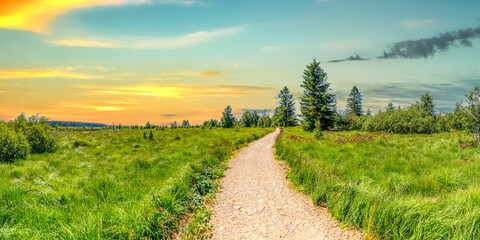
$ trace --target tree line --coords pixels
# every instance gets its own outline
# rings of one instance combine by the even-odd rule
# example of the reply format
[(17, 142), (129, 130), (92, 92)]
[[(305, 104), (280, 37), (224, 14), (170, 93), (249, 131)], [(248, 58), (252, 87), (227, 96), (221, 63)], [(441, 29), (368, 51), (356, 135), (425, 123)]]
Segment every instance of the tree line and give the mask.
[[(354, 85), (347, 99), (344, 112), (337, 111), (335, 95), (331, 93), (330, 85), (327, 74), (320, 66), (319, 62), (314, 59), (304, 70), (302, 83), (303, 93), (300, 99), (300, 114), (296, 116), (295, 105), (295, 99), (286, 85), (277, 96), (279, 102), (269, 123), (272, 126), (290, 127), (300, 125), (306, 131), (314, 131), (318, 133), (327, 130), (337, 131), (346, 130), (382, 131), (386, 132), (406, 134), (414, 133), (419, 134), (426, 134), (442, 132), (453, 130), (466, 130), (476, 134), (480, 147), (480, 87), (476, 87), (469, 93), (465, 95), (467, 101), (457, 103), (454, 111), (446, 113), (437, 112), (432, 96), (427, 92), (421, 96), (419, 101), (407, 107), (401, 108), (395, 108), (392, 102), (388, 103), (384, 111), (380, 111), (373, 116), (369, 108), (365, 112), (362, 105), (362, 96), (358, 88)], [(222, 114), (220, 125), (226, 128), (233, 127), (237, 125), (246, 126), (256, 126), (269, 127), (264, 121), (259, 121), (256, 113), (246, 112), (237, 122), (233, 116), (231, 107), (227, 106)], [(264, 120), (269, 116), (263, 116)]]

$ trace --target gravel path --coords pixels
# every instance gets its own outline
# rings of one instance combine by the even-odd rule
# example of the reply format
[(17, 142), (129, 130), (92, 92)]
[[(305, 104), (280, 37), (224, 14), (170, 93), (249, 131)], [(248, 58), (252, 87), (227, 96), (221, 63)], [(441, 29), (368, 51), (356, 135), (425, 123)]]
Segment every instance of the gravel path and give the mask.
[(339, 228), (334, 220), (325, 208), (315, 207), (310, 198), (292, 189), (286, 179), (284, 170), (274, 158), (272, 146), (279, 132), (278, 128), (277, 131), (253, 143), (241, 150), (237, 157), (230, 160), (228, 164), (230, 168), (225, 172), (225, 176), (221, 184), (223, 188), (217, 195), (214, 205), (214, 210), (211, 220), (213, 225), (212, 234), (212, 239), (361, 239), (360, 233), (353, 230), (345, 231)]

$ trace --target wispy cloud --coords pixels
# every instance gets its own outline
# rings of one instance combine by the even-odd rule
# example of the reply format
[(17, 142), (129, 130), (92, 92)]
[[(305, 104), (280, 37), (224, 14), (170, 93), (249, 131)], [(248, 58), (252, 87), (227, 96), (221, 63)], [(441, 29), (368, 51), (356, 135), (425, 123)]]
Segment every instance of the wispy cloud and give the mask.
[(78, 1), (80, 0), (34, 1), (2, 0), (0, 3), (0, 9), (2, 9), (2, 15), (0, 15), (0, 28), (5, 28), (18, 29), (37, 32), (46, 32), (48, 25), (56, 16), (77, 8), (82, 8), (100, 5), (112, 5), (135, 4), (171, 4), (187, 6), (198, 5), (204, 5), (203, 2), (195, 0), (98, 0)]
[(348, 58), (335, 60), (328, 61), (328, 62), (333, 63), (343, 62), (348, 61), (365, 61), (370, 59), (364, 58), (362, 57), (357, 54), (353, 55), (355, 56), (349, 56)]
[(145, 96), (167, 98), (201, 97), (202, 96), (230, 96), (253, 95), (258, 94), (263, 91), (278, 90), (273, 88), (254, 86), (228, 85), (193, 85), (180, 84), (176, 85), (144, 85), (122, 86), (116, 86), (112, 87), (108, 86), (103, 86), (85, 85), (79, 87), (90, 89), (92, 89), (91, 93), (95, 94), (112, 95), (128, 95)]
[(471, 39), (480, 37), (480, 28), (470, 28), (466, 29), (462, 29), (455, 31), (442, 33), (434, 37), (415, 40), (408, 40), (395, 43), (379, 58), (425, 58), (430, 57), (441, 51), (447, 51), (451, 47), (457, 47), (461, 46), (466, 47), (471, 47), (472, 45)]
[(184, 78), (162, 78), (154, 77), (152, 78), (145, 78), (142, 80), (151, 81), (170, 81), (177, 80), (181, 80)]
[(14, 79), (37, 78), (62, 78), (85, 79), (89, 79), (100, 78), (99, 76), (95, 76), (87, 75), (81, 73), (65, 72), (60, 70), (52, 69), (10, 69), (6, 70), (0, 70), (0, 79)]
[[(472, 39), (480, 38), (480, 28), (469, 28), (465, 29), (461, 29), (454, 31), (441, 33), (434, 37), (402, 41), (391, 44), (387, 50), (382, 53), (384, 54), (375, 58), (379, 59), (404, 58), (410, 59), (431, 57), (440, 52), (446, 51), (453, 47), (472, 47)], [(339, 62), (359, 60), (368, 60), (357, 55), (344, 59), (329, 61), (332, 62)]]
[(72, 104), (74, 105), (70, 105), (66, 104), (68, 105), (64, 105), (61, 107), (77, 108), (92, 109), (98, 111), (109, 111), (107, 112), (114, 111), (120, 111), (128, 109), (127, 107), (115, 106), (108, 106), (90, 105), (78, 105)]
[(178, 116), (177, 114), (159, 114), (159, 116), (162, 116), (168, 118)]
[(185, 76), (202, 77), (207, 77), (220, 75), (223, 72), (217, 71), (202, 71), (200, 72), (176, 72), (168, 73), (168, 75), (175, 76)]
[(409, 29), (418, 28), (429, 26), (438, 21), (434, 19), (409, 19), (411, 20), (406, 20), (399, 23), (399, 24), (405, 28)]
[(237, 26), (234, 27), (219, 29), (211, 31), (202, 31), (196, 32), (182, 36), (176, 37), (121, 37), (113, 39), (63, 39), (50, 41), (51, 44), (67, 46), (87, 47), (120, 48), (145, 49), (173, 49), (187, 47), (209, 42), (214, 41), (220, 38), (236, 34), (242, 31), (247, 27), (243, 26)]

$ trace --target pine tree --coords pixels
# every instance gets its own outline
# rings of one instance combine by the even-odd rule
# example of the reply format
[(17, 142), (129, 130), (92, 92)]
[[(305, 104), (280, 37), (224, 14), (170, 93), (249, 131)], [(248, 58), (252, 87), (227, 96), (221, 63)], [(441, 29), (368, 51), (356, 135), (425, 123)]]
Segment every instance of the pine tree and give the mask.
[(471, 130), (476, 133), (477, 137), (477, 143), (479, 148), (480, 146), (480, 87), (476, 86), (473, 91), (466, 95), (467, 99), (467, 105), (466, 110), (469, 115), (471, 119), (471, 123), (468, 125), (471, 125)]
[(290, 92), (288, 88), (288, 87), (285, 86), (280, 92), (277, 97), (279, 100), (279, 104), (274, 111), (274, 118), (278, 125), (283, 127), (294, 126), (296, 125), (295, 105), (295, 100), (293, 96)]
[(235, 119), (232, 113), (232, 108), (229, 106), (227, 106), (222, 114), (221, 122), (223, 128), (233, 128), (235, 124)]
[(258, 119), (259, 118), (257, 113), (253, 111), (245, 111), (241, 118), (240, 123), (245, 127), (254, 127), (257, 125)]
[(150, 141), (154, 140), (154, 136), (152, 130), (150, 130), (149, 136), (149, 140), (152, 140)]
[(189, 120), (183, 120), (182, 123), (182, 128), (186, 128), (190, 127), (190, 125)]
[(392, 102), (389, 102), (386, 108), (386, 112), (394, 112), (395, 110), (395, 108)]
[(425, 94), (421, 96), (420, 108), (427, 113), (432, 116), (435, 115), (435, 107), (433, 103), (433, 99), (431, 95), (427, 92)]
[(335, 95), (329, 93), (329, 89), (330, 83), (327, 82), (327, 73), (320, 67), (320, 63), (314, 59), (304, 72), (303, 77), (303, 82), (301, 86), (305, 89), (300, 102), (302, 115), (303, 119), (302, 125), (305, 131), (313, 131), (315, 128), (315, 122), (319, 122), (318, 126), (321, 126), (322, 130), (332, 127), (334, 122), (335, 108), (336, 101), (335, 100)]
[(362, 102), (362, 98), (360, 93), (357, 87), (355, 86), (354, 85), (347, 99), (346, 112), (348, 114), (352, 114), (357, 116), (361, 116), (363, 115)]

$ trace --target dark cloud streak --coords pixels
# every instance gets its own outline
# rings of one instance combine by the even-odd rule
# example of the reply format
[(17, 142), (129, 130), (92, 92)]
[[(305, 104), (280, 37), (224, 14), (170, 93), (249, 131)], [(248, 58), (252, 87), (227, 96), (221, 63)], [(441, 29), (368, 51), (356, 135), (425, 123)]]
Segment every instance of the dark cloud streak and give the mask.
[(388, 51), (384, 51), (383, 55), (378, 57), (379, 59), (400, 58), (427, 58), (432, 56), (439, 52), (448, 50), (452, 47), (472, 47), (471, 39), (478, 38), (480, 37), (480, 28), (469, 28), (450, 32), (442, 33), (437, 36), (430, 38), (426, 38), (415, 40), (410, 40), (398, 42), (393, 44)]
[(349, 56), (349, 57), (345, 59), (335, 60), (327, 61), (330, 63), (335, 63), (349, 61), (365, 61), (370, 59), (363, 58), (361, 57), (357, 54), (353, 55), (355, 56)]

